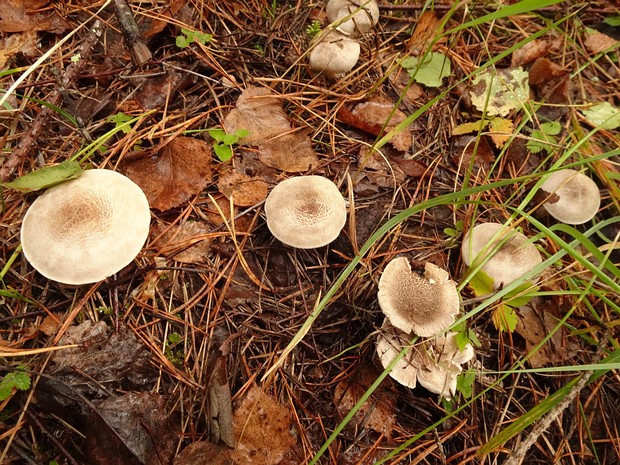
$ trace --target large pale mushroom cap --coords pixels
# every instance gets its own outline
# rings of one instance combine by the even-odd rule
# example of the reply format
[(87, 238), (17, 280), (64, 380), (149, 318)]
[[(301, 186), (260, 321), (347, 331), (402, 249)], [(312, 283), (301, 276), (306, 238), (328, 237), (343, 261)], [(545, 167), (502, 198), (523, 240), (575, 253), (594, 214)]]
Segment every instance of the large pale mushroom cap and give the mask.
[(564, 223), (576, 225), (577, 224), (582, 224), (592, 219), (598, 211), (600, 206), (600, 192), (595, 182), (583, 173), (570, 169), (565, 169), (552, 173), (541, 186), (544, 191), (551, 194), (556, 194), (558, 198), (556, 202), (548, 201), (542, 205), (548, 211), (551, 216)]
[(382, 273), (379, 283), (378, 299), (380, 307), (392, 325), (406, 333), (413, 332), (419, 336), (428, 337), (445, 330), (453, 323), (459, 310), (459, 296), (455, 284), (450, 278), (448, 273), (431, 263), (426, 263), (424, 277), (412, 271), (408, 259), (404, 257), (398, 257), (389, 262)]
[(360, 54), (360, 44), (356, 41), (334, 30), (327, 30), (322, 33), (315, 39), (316, 43), (310, 53), (309, 59), (310, 67), (315, 70), (325, 72), (330, 75), (337, 76), (345, 73), (351, 70), (357, 62)]
[(379, 17), (379, 8), (376, 0), (329, 0), (326, 9), (327, 17), (331, 24), (347, 18), (337, 26), (337, 30), (348, 35), (358, 35), (368, 33), (378, 21)]
[(139, 252), (147, 239), (150, 222), (150, 212), (148, 202), (142, 190), (128, 178), (112, 170), (94, 169), (83, 172), (79, 178), (52, 187), (34, 201), (24, 217), (21, 232), (21, 241), (24, 254), (31, 265), (45, 277), (61, 283), (77, 285), (99, 281), (117, 272), (130, 263)]
[[(506, 286), (543, 262), (540, 254), (533, 243), (529, 241), (527, 237), (517, 231), (512, 230), (499, 223), (481, 223), (470, 229), (464, 237), (461, 249), (463, 260), (467, 266), (471, 265), (474, 261), (483, 260), (483, 257), (477, 257), (482, 251), (485, 258), (495, 249), (497, 244), (505, 241), (496, 253), (488, 259), (484, 258), (485, 262), (481, 269), (485, 273), (493, 280), (496, 289), (502, 286)], [(499, 231), (504, 231), (492, 242), (491, 241)]]
[(281, 182), (274, 187), (267, 197), (265, 204), (265, 212), (268, 228), (277, 239), (290, 246), (303, 249), (317, 248), (328, 244), (337, 238), (346, 222), (346, 203), (337, 186), (330, 180), (321, 176), (312, 175), (293, 177)]

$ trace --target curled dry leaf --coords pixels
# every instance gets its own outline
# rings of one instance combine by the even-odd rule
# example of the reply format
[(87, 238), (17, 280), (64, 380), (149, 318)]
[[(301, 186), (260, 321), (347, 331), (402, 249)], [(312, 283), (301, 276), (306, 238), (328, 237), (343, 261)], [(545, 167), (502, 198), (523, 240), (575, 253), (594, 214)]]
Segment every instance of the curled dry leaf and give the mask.
[[(388, 132), (404, 121), (408, 116), (400, 110), (394, 108), (394, 103), (389, 99), (382, 97), (376, 97), (364, 102), (360, 103), (355, 106), (351, 112), (353, 116), (364, 122), (370, 127), (379, 129), (376, 135), (379, 135), (380, 129), (385, 127), (385, 132)], [(394, 136), (390, 141), (393, 147), (398, 150), (406, 152), (410, 150), (413, 142), (413, 137), (410, 128), (406, 128)]]
[(289, 409), (284, 406), (257, 386), (252, 386), (234, 412), (234, 426), (237, 439), (237, 448), (230, 453), (235, 463), (240, 464), (265, 465), (275, 465), (281, 462), (284, 457), (296, 442), (291, 434), (292, 423)]
[(275, 97), (269, 89), (256, 87), (249, 87), (243, 91), (237, 101), (236, 106), (226, 117), (223, 124), (226, 133), (233, 134), (242, 129), (249, 131), (248, 135), (239, 139), (239, 144), (253, 145), (261, 142), (290, 130), (291, 126), (287, 115), (282, 108), (281, 100)]
[(212, 178), (212, 147), (204, 141), (192, 138), (179, 136), (161, 149), (158, 153), (147, 158), (141, 158), (123, 163), (122, 169), (145, 193), (151, 207), (163, 211), (176, 207), (199, 193), (208, 185)]
[(228, 198), (232, 200), (235, 206), (250, 206), (255, 205), (263, 201), (267, 196), (269, 188), (268, 184), (260, 178), (252, 177), (234, 169), (220, 175), (218, 182), (218, 190)]
[(42, 2), (34, 0), (2, 0), (2, 7), (0, 17), (0, 31), (6, 33), (30, 31), (45, 31), (53, 33), (61, 33), (70, 28), (70, 24), (54, 11), (50, 14), (38, 13), (33, 11), (43, 8), (48, 2)]

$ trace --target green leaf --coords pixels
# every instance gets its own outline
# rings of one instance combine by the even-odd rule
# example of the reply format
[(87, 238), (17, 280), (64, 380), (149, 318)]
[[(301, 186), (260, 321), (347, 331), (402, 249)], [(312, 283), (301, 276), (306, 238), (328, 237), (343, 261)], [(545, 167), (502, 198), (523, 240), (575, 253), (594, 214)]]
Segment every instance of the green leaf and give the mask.
[(444, 228), (443, 233), (451, 237), (455, 237), (458, 233), (458, 232), (456, 229), (452, 228)]
[(595, 126), (605, 129), (611, 130), (620, 127), (620, 110), (608, 102), (602, 102), (582, 111), (582, 113), (588, 122)]
[(615, 27), (620, 26), (620, 15), (616, 15), (614, 16), (610, 16), (605, 18), (603, 21), (607, 25)]
[(469, 370), (463, 373), (458, 376), (457, 381), (457, 391), (461, 393), (465, 398), (471, 398), (473, 391), (473, 384), (475, 380), (476, 374), (475, 370)]
[(30, 378), (28, 374), (24, 372), (14, 372), (13, 382), (15, 387), (20, 390), (26, 390), (30, 388), (31, 382)]
[(469, 93), (471, 98), (472, 104), (480, 111), (492, 116), (507, 116), (512, 110), (521, 108), (524, 102), (529, 99), (529, 74), (520, 67), (501, 70), (489, 69), (477, 75), (472, 82), (472, 89)]
[(219, 160), (224, 162), (227, 161), (232, 158), (233, 153), (231, 147), (227, 145), (221, 144), (217, 144), (213, 147), (215, 153)]
[(82, 169), (77, 161), (67, 160), (57, 165), (45, 167), (22, 176), (10, 182), (2, 183), (3, 186), (18, 190), (24, 193), (36, 191), (56, 185), (71, 179), (75, 179), (81, 175)]
[(490, 294), (494, 292), (494, 282), (492, 278), (487, 275), (484, 271), (480, 270), (471, 278), (468, 284), (474, 292), (477, 297), (485, 296)]
[(224, 134), (224, 135), (221, 140), (222, 143), (226, 145), (232, 145), (237, 143), (238, 141), (238, 136), (235, 134)]
[(529, 282), (524, 282), (516, 288), (507, 294), (504, 300), (504, 304), (514, 308), (518, 308), (528, 304), (533, 297), (533, 292), (537, 292), (540, 288), (538, 286), (534, 286)]
[(127, 123), (133, 119), (133, 117), (122, 112), (106, 117), (106, 122), (114, 123), (116, 128), (120, 128), (126, 135), (131, 131), (131, 127)]
[(186, 37), (182, 35), (176, 37), (175, 43), (178, 48), (184, 48), (188, 47), (190, 42), (188, 41), (187, 37)]
[(250, 131), (246, 129), (238, 129), (235, 133), (236, 136), (240, 139), (246, 137), (250, 134)]
[(416, 57), (409, 57), (402, 60), (401, 65), (405, 68), (415, 81), (428, 87), (438, 87), (442, 85), (443, 78), (451, 75), (451, 62), (449, 58), (438, 52), (430, 52), (424, 57), (424, 61), (420, 63), (420, 59)]
[(31, 384), (29, 374), (22, 372), (9, 372), (0, 382), (0, 401), (6, 400), (11, 394), (14, 389), (25, 390), (29, 389)]
[(557, 144), (557, 139), (553, 136), (560, 133), (561, 129), (560, 122), (550, 122), (541, 124), (540, 128), (532, 131), (531, 136), (532, 139), (528, 141), (526, 145), (531, 153), (538, 153), (544, 150), (549, 154), (553, 148), (553, 144)]
[(207, 131), (212, 138), (216, 141), (219, 142), (223, 142), (223, 138), (227, 135), (225, 131), (223, 129), (219, 129), (215, 128), (217, 129), (208, 129)]
[(493, 312), (492, 317), (493, 322), (497, 330), (501, 332), (505, 331), (511, 333), (515, 330), (517, 323), (517, 317), (516, 313), (512, 307), (502, 304), (497, 306)]

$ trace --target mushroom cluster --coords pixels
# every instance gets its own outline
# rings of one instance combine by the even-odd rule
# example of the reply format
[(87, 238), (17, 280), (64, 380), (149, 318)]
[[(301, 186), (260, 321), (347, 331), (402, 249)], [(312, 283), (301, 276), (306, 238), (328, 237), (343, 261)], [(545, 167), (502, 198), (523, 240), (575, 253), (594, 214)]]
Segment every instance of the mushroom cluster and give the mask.
[(460, 300), (455, 281), (451, 280), (448, 273), (432, 263), (426, 263), (423, 275), (418, 274), (412, 270), (409, 261), (406, 257), (397, 257), (388, 263), (380, 278), (378, 296), (379, 305), (386, 317), (378, 336), (376, 350), (382, 364), (385, 369), (410, 342), (416, 335), (427, 339), (420, 344), (410, 349), (409, 353), (399, 361), (389, 375), (401, 384), (413, 388), (419, 383), (430, 391), (448, 398), (455, 394), (457, 377), (461, 370), (461, 364), (473, 359), (473, 347), (468, 344), (463, 351), (458, 351), (455, 333), (442, 334), (452, 325), (459, 310)]
[(601, 200), (599, 188), (593, 180), (583, 173), (570, 169), (564, 169), (551, 173), (540, 188), (551, 196), (543, 205), (545, 209), (552, 217), (561, 222), (573, 225), (583, 224), (591, 220), (598, 212)]
[(329, 0), (326, 7), (327, 16), (334, 29), (327, 29), (318, 34), (313, 43), (309, 58), (310, 67), (314, 70), (323, 72), (332, 77), (337, 77), (351, 70), (357, 62), (360, 54), (360, 43), (353, 38), (369, 32), (379, 19), (379, 9), (376, 0)]
[(21, 231), (21, 242), (24, 255), (31, 265), (45, 277), (64, 284), (78, 285), (100, 281), (124, 268), (137, 256), (147, 239), (150, 222), (149, 204), (143, 191), (130, 179), (114, 171), (102, 169), (86, 170), (77, 178), (50, 188), (33, 202), (23, 219)]
[(277, 184), (268, 195), (265, 204), (265, 213), (268, 228), (275, 237), (285, 244), (294, 247), (304, 249), (316, 248), (329, 244), (337, 238), (346, 222), (346, 203), (337, 186), (327, 178), (315, 175), (292, 177)]

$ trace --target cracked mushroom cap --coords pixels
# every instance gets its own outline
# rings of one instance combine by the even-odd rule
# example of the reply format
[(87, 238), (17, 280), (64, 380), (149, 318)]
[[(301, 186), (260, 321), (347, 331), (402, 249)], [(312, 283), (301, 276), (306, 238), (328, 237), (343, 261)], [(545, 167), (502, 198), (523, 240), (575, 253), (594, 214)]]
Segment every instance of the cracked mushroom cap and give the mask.
[(268, 195), (265, 204), (265, 212), (268, 228), (275, 237), (285, 244), (294, 247), (304, 249), (316, 248), (329, 244), (337, 238), (346, 222), (346, 203), (337, 186), (330, 180), (321, 176), (312, 175), (289, 178), (277, 184)]
[[(376, 348), (376, 352), (384, 369), (388, 367), (393, 360), (397, 357), (401, 350), (409, 344), (412, 336), (399, 330), (390, 324), (388, 318), (385, 318), (377, 337)], [(414, 346), (405, 356), (401, 358), (388, 374), (399, 383), (409, 388), (415, 388), (417, 384), (417, 373), (418, 367), (417, 352)]]
[(584, 173), (570, 169), (564, 169), (552, 173), (541, 186), (544, 191), (557, 196), (557, 201), (549, 200), (543, 204), (544, 207), (551, 216), (564, 223), (574, 225), (586, 223), (592, 219), (599, 210), (601, 198), (599, 189), (595, 182)]
[(382, 310), (392, 325), (406, 333), (414, 333), (423, 337), (429, 337), (446, 329), (453, 323), (459, 310), (459, 295), (456, 288), (456, 284), (451, 280), (447, 272), (431, 263), (426, 263), (423, 277), (412, 271), (407, 257), (398, 257), (389, 262), (382, 274), (379, 282), (378, 301)]
[(337, 30), (347, 35), (358, 35), (367, 33), (377, 24), (379, 17), (379, 8), (376, 0), (329, 0), (326, 9), (327, 17), (330, 23), (338, 22), (344, 19), (337, 27)]
[[(529, 241), (527, 237), (521, 233), (510, 229), (499, 223), (480, 223), (468, 231), (463, 240), (461, 249), (463, 260), (468, 267), (476, 260), (482, 260), (482, 257), (478, 258), (479, 254), (483, 253), (485, 257), (493, 251), (496, 244), (505, 241), (493, 256), (487, 259), (481, 269), (493, 280), (495, 289), (510, 284), (543, 262), (540, 254), (533, 243)], [(500, 235), (493, 240), (498, 233)]]
[(21, 242), (25, 257), (36, 270), (49, 279), (65, 284), (78, 285), (100, 281), (119, 271), (131, 262), (141, 250), (148, 236), (150, 221), (150, 212), (148, 202), (142, 190), (130, 179), (114, 171), (102, 169), (91, 169), (83, 172), (80, 177), (50, 188), (33, 202), (23, 220), (21, 231)]
[(327, 30), (322, 33), (315, 39), (316, 43), (310, 53), (309, 60), (310, 66), (313, 70), (325, 72), (330, 75), (334, 76), (338, 76), (348, 72), (356, 65), (360, 54), (360, 44), (356, 41), (334, 30)]

